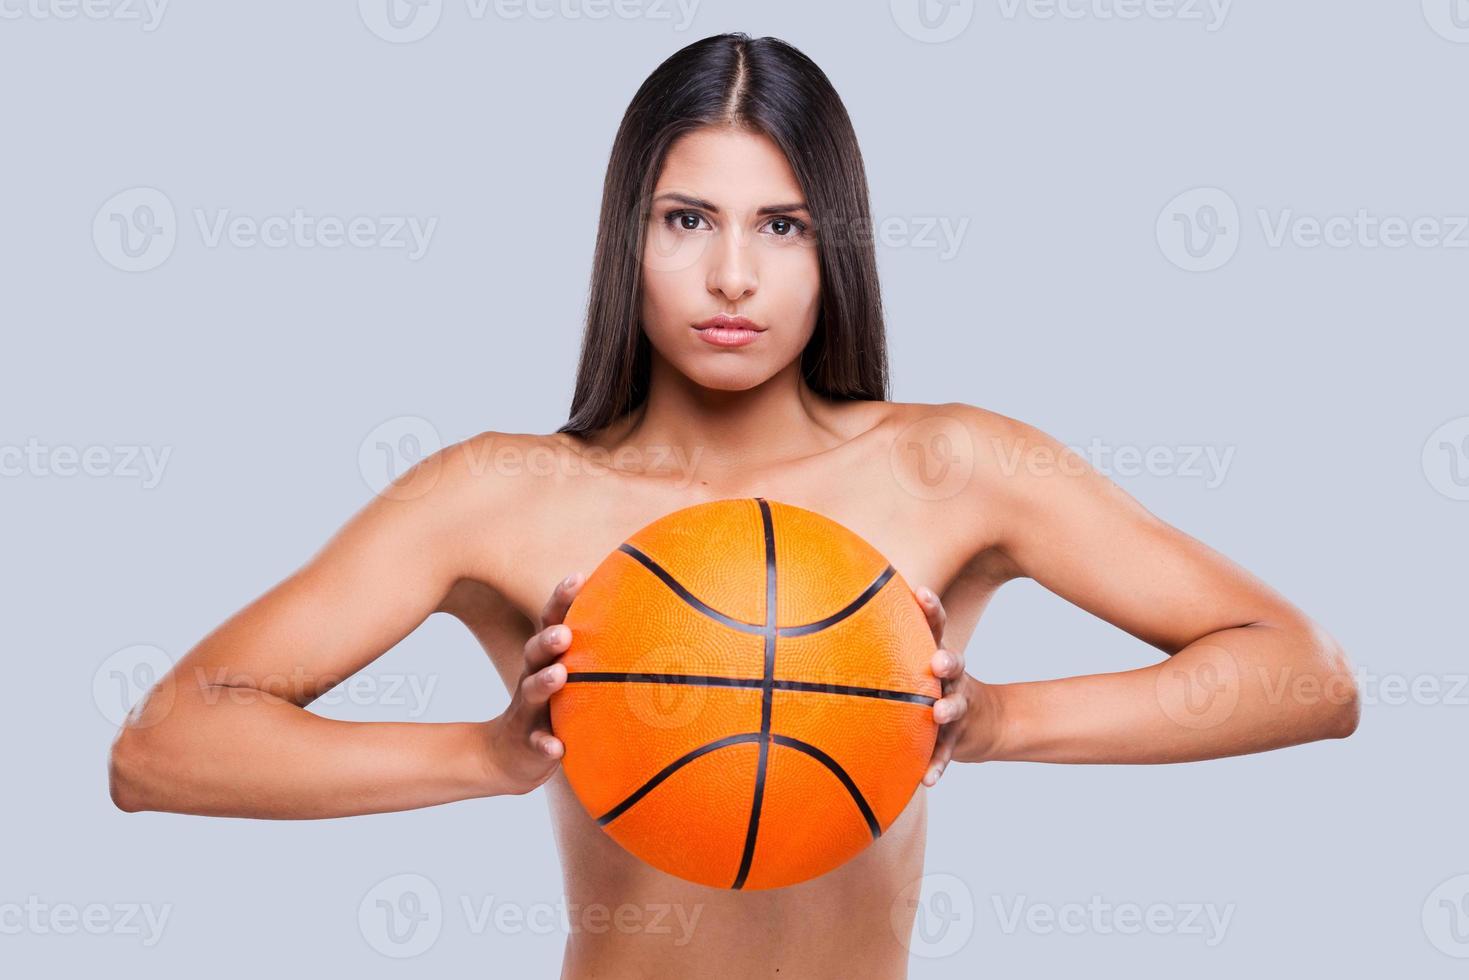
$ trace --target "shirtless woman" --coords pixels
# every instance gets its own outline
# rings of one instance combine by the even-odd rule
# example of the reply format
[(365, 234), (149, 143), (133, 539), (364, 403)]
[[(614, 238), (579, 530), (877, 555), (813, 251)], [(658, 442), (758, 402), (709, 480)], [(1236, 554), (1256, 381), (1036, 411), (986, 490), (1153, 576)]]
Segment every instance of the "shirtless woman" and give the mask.
[[(927, 793), (949, 762), (1165, 763), (1248, 753), (1352, 733), (1359, 713), (1351, 668), (1335, 640), (1274, 590), (1205, 545), (1162, 522), (1053, 438), (1022, 422), (962, 403), (911, 404), (888, 401), (885, 347), (871, 242), (854, 233), (868, 218), (865, 179), (848, 119), (824, 75), (801, 54), (775, 40), (726, 35), (697, 41), (662, 65), (636, 95), (616, 139), (606, 186), (582, 360), (569, 423), (551, 435), (481, 433), (426, 458), (368, 503), (309, 562), (203, 638), (134, 710), (111, 751), (111, 792), (119, 808), (269, 818), (319, 818), (399, 810), (547, 787), (569, 903), (700, 908), (690, 942), (675, 943), (676, 933), (572, 930), (562, 977), (692, 977), (903, 978), (906, 947), (890, 920), (899, 893), (923, 873)], [(547, 698), (564, 682), (569, 630), (559, 623), (588, 571), (640, 526), (702, 500), (768, 496), (825, 514), (866, 538), (916, 587), (940, 646), (930, 666), (942, 682), (939, 743), (924, 781), (890, 829), (846, 865), (790, 888), (749, 892), (706, 888), (665, 875), (620, 849), (579, 805), (558, 765), (565, 748), (550, 731)], [(456, 724), (331, 721), (306, 710), (312, 701), (395, 645), (435, 611), (457, 616), (481, 643), (509, 689), (510, 707), (494, 719)], [(1017, 576), (1030, 579), (1169, 655), (1150, 668), (1027, 683), (985, 684), (967, 673), (962, 652), (995, 589)], [(1204, 724), (1189, 723), (1192, 674), (1229, 685), (1230, 708)], [(1287, 669), (1332, 695), (1309, 699), (1271, 698), (1269, 683)], [(745, 317), (754, 333), (708, 323), (719, 316)], [(228, 677), (228, 697), (206, 680)]]

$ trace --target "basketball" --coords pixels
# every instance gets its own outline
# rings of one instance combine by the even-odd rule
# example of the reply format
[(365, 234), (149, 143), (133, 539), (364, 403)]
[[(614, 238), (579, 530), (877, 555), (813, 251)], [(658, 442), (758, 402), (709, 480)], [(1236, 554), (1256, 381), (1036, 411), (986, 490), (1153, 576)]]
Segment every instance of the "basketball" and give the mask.
[(564, 743), (563, 772), (584, 808), (618, 844), (645, 862), (677, 877), (709, 886), (744, 890), (787, 886), (821, 875), (851, 859), (885, 832), (911, 799), (932, 753), (938, 730), (931, 711), (942, 691), (928, 663), (937, 648), (923, 611), (907, 583), (875, 548), (845, 527), (811, 510), (758, 497), (717, 500), (673, 511), (637, 531), (593, 569), (566, 613), (573, 640), (561, 658), (568, 678), (550, 699), (551, 730)]

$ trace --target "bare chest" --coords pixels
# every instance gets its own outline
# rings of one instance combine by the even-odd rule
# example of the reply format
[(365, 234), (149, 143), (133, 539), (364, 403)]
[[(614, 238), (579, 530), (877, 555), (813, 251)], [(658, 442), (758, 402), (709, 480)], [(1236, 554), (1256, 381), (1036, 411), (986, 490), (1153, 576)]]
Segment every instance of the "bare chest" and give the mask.
[(912, 589), (927, 585), (942, 597), (948, 616), (945, 646), (962, 651), (998, 582), (985, 558), (985, 515), (965, 513), (955, 501), (921, 499), (905, 491), (882, 460), (848, 459), (842, 465), (792, 469), (778, 474), (715, 486), (691, 473), (687, 479), (659, 482), (612, 473), (559, 474), (523, 497), (523, 505), (511, 521), (499, 516), (493, 524), (507, 529), (504, 540), (486, 542), (484, 568), (462, 581), (442, 607), (463, 621), (490, 656), (508, 689), (520, 675), (524, 643), (538, 628), (540, 613), (557, 582), (572, 572), (589, 573), (639, 528), (674, 510), (709, 500), (761, 496), (821, 513), (861, 536), (886, 557)]

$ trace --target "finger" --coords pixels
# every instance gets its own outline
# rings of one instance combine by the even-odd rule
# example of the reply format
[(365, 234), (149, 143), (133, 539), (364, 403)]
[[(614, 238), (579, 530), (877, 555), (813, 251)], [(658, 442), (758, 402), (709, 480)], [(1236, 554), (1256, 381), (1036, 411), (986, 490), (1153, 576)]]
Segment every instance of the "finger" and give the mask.
[(940, 737), (937, 742), (922, 781), (927, 786), (933, 786), (942, 775), (952, 757), (952, 753), (957, 736)]
[(942, 678), (954, 678), (962, 675), (962, 656), (946, 648), (940, 647), (931, 658), (931, 669), (935, 676)]
[(941, 601), (931, 588), (924, 586), (915, 591), (936, 643), (941, 644), (947, 617)]
[(563, 624), (556, 624), (535, 634), (527, 640), (524, 650), (526, 670), (532, 673), (540, 670), (552, 663), (558, 657), (567, 650), (571, 637), (571, 629)]
[(539, 730), (531, 734), (531, 742), (536, 751), (548, 758), (558, 758), (564, 753), (564, 743), (549, 732)]
[(562, 622), (571, 603), (580, 587), (584, 582), (580, 572), (572, 574), (558, 583), (542, 610), (540, 618), (540, 629)]
[(963, 716), (967, 709), (967, 701), (962, 693), (955, 692), (936, 701), (933, 707), (933, 718), (939, 725), (949, 725)]
[(951, 695), (940, 698), (934, 705), (934, 718), (940, 725), (948, 725), (960, 719), (967, 712), (968, 706), (967, 697), (961, 692), (956, 692)]
[(546, 704), (552, 694), (564, 684), (566, 676), (566, 667), (559, 663), (555, 663), (541, 670), (527, 675), (520, 681), (520, 692), (522, 696), (522, 703), (529, 706), (538, 707)]

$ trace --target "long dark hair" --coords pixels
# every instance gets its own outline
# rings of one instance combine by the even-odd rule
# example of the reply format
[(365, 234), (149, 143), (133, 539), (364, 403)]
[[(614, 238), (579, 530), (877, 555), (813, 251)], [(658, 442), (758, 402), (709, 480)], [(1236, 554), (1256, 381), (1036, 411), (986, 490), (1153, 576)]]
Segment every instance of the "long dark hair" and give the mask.
[(652, 349), (640, 323), (641, 273), (645, 227), (656, 182), (670, 146), (683, 134), (707, 125), (734, 126), (764, 133), (784, 152), (805, 195), (816, 233), (820, 272), (820, 308), (814, 334), (800, 357), (805, 382), (816, 392), (835, 399), (888, 400), (886, 345), (864, 167), (849, 116), (825, 74), (805, 54), (778, 38), (727, 33), (696, 40), (661, 63), (637, 90), (616, 133), (605, 181), (577, 379), (568, 420), (558, 431), (582, 435), (607, 426), (647, 399)]

